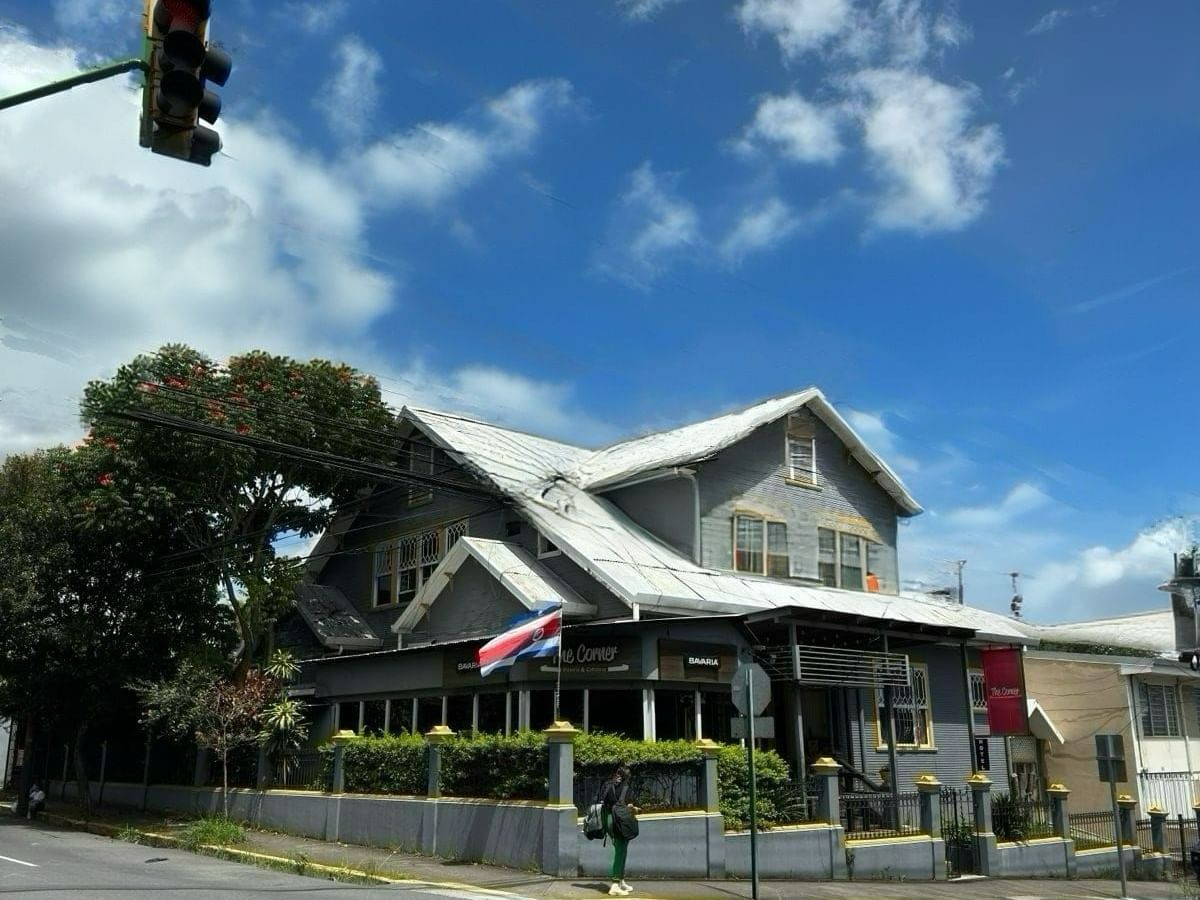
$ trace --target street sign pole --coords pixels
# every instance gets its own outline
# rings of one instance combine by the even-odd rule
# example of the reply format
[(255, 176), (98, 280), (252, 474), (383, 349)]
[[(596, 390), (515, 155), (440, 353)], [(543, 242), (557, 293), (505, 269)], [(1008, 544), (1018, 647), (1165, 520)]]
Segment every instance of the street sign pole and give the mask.
[(749, 789), (750, 859), (753, 900), (758, 900), (759, 886), (757, 859), (757, 820), (756, 797), (755, 752), (755, 736), (754, 727), (755, 711), (753, 707), (753, 670), (748, 668), (746, 680), (746, 698), (747, 710), (750, 714), (747, 723), (747, 750)]
[(1121, 886), (1121, 892), (1120, 897), (1124, 900), (1128, 898), (1126, 867), (1123, 849), (1122, 825), (1117, 800), (1115, 778), (1109, 778), (1111, 807), (1113, 814), (1114, 828), (1116, 835), (1116, 843), (1118, 854), (1118, 867)]

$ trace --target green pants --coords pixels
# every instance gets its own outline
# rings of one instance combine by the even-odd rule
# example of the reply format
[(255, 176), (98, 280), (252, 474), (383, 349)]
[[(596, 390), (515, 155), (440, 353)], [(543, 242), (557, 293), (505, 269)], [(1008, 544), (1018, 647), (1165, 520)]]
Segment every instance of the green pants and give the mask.
[(610, 812), (604, 811), (604, 826), (612, 842), (613, 850), (613, 858), (610, 872), (611, 880), (615, 882), (624, 880), (628, 845), (628, 841), (613, 834)]

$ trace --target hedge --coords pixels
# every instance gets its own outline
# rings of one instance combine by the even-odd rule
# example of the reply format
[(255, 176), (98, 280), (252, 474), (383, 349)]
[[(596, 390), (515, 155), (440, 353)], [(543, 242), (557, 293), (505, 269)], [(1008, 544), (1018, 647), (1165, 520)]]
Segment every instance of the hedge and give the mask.
[[(442, 788), (445, 795), (499, 799), (545, 799), (548, 795), (548, 753), (542, 733), (522, 732), (510, 736), (498, 735), (453, 736), (442, 745)], [(402, 734), (382, 737), (364, 737), (347, 744), (345, 754), (345, 784), (347, 792), (425, 795), (427, 783), (426, 748), (422, 736)], [(687, 741), (642, 742), (606, 734), (580, 734), (575, 745), (576, 768), (580, 774), (605, 775), (624, 762), (632, 766), (636, 778), (649, 778), (680, 765), (698, 766), (703, 758), (694, 743)], [(771, 750), (756, 753), (759, 821), (766, 827), (798, 819), (788, 784), (790, 776), (787, 763)], [(744, 748), (734, 745), (721, 745), (718, 756), (718, 778), (721, 810), (728, 829), (746, 828), (749, 817), (748, 772)]]

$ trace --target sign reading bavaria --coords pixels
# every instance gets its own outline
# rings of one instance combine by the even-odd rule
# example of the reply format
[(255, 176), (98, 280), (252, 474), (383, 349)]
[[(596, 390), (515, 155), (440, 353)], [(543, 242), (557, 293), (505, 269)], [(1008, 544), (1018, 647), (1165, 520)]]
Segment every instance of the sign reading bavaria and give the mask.
[(1022, 735), (1028, 732), (1026, 704), (1021, 674), (1021, 651), (1016, 648), (986, 648), (981, 650), (989, 730), (992, 735)]

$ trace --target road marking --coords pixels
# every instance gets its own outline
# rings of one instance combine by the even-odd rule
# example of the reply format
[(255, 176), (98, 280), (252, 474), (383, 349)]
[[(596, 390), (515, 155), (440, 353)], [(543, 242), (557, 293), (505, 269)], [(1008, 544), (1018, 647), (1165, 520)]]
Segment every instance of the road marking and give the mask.
[(40, 867), (36, 864), (9, 857), (0, 855), (0, 860), (2, 860), (18, 864), (29, 867)]

